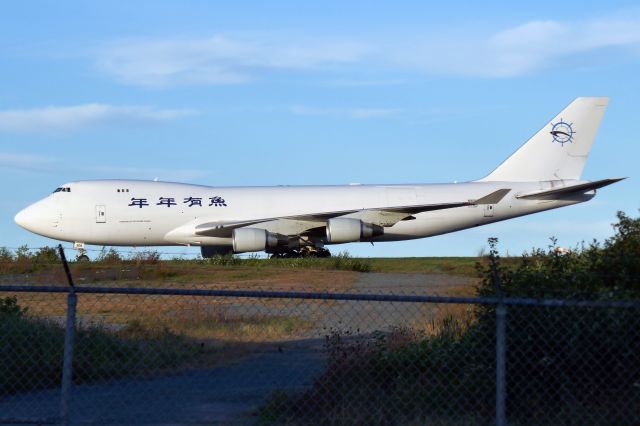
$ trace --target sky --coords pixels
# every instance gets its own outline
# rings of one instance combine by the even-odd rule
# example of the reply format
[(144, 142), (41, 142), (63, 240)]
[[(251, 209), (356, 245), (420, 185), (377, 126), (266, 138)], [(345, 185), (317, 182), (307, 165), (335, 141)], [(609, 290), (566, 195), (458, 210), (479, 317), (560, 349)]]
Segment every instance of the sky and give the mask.
[[(517, 255), (534, 247), (546, 247), (553, 235), (565, 248), (611, 236), (617, 210), (638, 216), (638, 169), (640, 122), (640, 8), (632, 2), (534, 2), (477, 2), (471, 5), (455, 1), (433, 3), (420, 1), (225, 2), (156, 0), (93, 2), (8, 2), (0, 15), (0, 178), (6, 185), (0, 203), (0, 247), (55, 245), (55, 241), (26, 232), (12, 221), (18, 211), (67, 181), (109, 178), (155, 179), (217, 186), (459, 182), (484, 177), (577, 96), (610, 96), (610, 102), (582, 178), (592, 180), (626, 175), (629, 179), (599, 191), (591, 202), (442, 236), (404, 242), (339, 246), (357, 256), (473, 256), (483, 251), (489, 237), (498, 237), (503, 254)], [(160, 252), (193, 255), (197, 248), (163, 247)]]

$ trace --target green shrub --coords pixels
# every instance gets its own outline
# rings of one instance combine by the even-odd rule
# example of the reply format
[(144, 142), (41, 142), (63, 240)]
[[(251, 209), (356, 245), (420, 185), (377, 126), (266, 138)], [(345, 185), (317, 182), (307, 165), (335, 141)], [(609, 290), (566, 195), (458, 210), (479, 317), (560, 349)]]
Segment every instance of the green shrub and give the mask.
[(5, 298), (0, 298), (0, 319), (3, 319), (7, 317), (20, 317), (27, 312), (28, 308), (22, 308), (18, 305), (16, 296), (10, 296)]
[(354, 258), (351, 257), (348, 251), (344, 251), (330, 258), (333, 265), (333, 269), (340, 270), (349, 270), (359, 272), (370, 272), (372, 268), (370, 263), (364, 259)]
[(157, 264), (160, 260), (160, 255), (157, 251), (151, 250), (146, 250), (131, 254), (130, 259), (133, 262), (137, 265), (153, 265)]
[(106, 247), (102, 247), (101, 251), (96, 258), (96, 262), (108, 264), (115, 264), (123, 262), (123, 259), (119, 253), (113, 247), (107, 250)]
[(32, 257), (34, 262), (39, 265), (47, 265), (54, 264), (59, 265), (61, 261), (57, 248), (45, 246), (38, 249)]
[[(495, 308), (486, 304), (478, 308), (472, 321), (464, 322), (454, 318), (446, 318), (436, 327), (437, 333), (428, 335), (410, 329), (396, 330), (371, 336), (328, 335), (326, 345), (327, 367), (310, 389), (297, 394), (277, 392), (258, 411), (259, 418), (266, 423), (336, 424), (347, 418), (349, 424), (486, 424), (492, 423), (495, 406)], [(507, 412), (513, 424), (585, 424), (600, 418), (606, 424), (621, 424), (636, 418), (640, 405), (640, 395), (637, 390), (640, 367), (640, 314), (635, 309), (523, 306), (509, 306), (507, 320)], [(555, 240), (548, 250), (534, 250), (520, 259), (503, 264), (497, 253), (497, 240), (490, 241), (492, 259), (497, 267), (495, 272), (488, 266), (478, 266), (482, 279), (477, 292), (483, 296), (496, 295), (495, 277), (499, 279), (506, 296), (585, 298), (597, 300), (636, 298), (640, 295), (640, 221), (618, 212), (618, 223), (614, 225), (615, 235), (601, 244), (595, 242), (562, 255), (555, 250)]]
[(20, 245), (16, 250), (15, 257), (17, 260), (26, 259), (30, 259), (32, 256), (29, 249), (27, 245)]
[(14, 259), (13, 253), (8, 249), (5, 247), (1, 247), (0, 250), (0, 264), (5, 263), (9, 263), (13, 261)]
[[(78, 328), (75, 342), (73, 380), (78, 383), (105, 380), (131, 375), (142, 376), (175, 369), (192, 360), (201, 353), (200, 345), (183, 336), (178, 335), (166, 330), (145, 329), (141, 324), (130, 323), (119, 331), (112, 331), (100, 325)], [(0, 374), (0, 397), (31, 389), (53, 387), (60, 385), (64, 343), (64, 328), (56, 322), (28, 316), (27, 311), (19, 306), (15, 297), (0, 299)]]
[(4, 248), (0, 248), (0, 272), (22, 274), (29, 273), (60, 265), (60, 259), (57, 249), (53, 247), (42, 247), (33, 252), (24, 244), (16, 249), (13, 255), (10, 250)]

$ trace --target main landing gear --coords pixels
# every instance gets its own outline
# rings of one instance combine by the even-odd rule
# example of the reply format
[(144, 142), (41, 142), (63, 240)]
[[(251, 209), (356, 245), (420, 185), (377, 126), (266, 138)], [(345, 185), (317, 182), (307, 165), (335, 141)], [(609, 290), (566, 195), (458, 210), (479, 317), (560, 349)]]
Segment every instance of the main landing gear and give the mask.
[(274, 253), (271, 256), (272, 259), (279, 258), (326, 258), (331, 257), (331, 253), (328, 249), (321, 247), (308, 246), (304, 246), (299, 249), (288, 249)]

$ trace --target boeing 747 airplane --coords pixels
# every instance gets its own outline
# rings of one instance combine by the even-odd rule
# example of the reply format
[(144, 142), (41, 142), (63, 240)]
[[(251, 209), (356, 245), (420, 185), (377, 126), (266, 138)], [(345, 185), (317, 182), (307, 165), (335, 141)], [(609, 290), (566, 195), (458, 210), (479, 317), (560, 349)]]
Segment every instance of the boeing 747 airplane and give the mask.
[(164, 182), (129, 180), (91, 180), (65, 183), (45, 198), (27, 207), (15, 216), (15, 223), (30, 231), (57, 240), (75, 242), (78, 248), (85, 244), (119, 246), (148, 246), (189, 245), (200, 246), (203, 258), (218, 254), (267, 251), (275, 256), (329, 255), (326, 245), (354, 242), (382, 242), (422, 238), (456, 231), (590, 200), (598, 189), (624, 179), (614, 178), (591, 181), (581, 180), (582, 172), (608, 101), (606, 97), (582, 97), (575, 100), (485, 178), (470, 182), (446, 184), (242, 187), (216, 187)]

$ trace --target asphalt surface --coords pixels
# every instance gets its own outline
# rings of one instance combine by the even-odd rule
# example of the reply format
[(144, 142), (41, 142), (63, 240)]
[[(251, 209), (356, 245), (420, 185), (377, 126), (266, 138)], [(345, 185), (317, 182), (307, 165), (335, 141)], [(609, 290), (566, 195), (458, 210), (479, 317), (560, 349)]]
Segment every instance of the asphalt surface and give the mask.
[[(266, 351), (249, 356), (227, 366), (210, 369), (202, 369), (150, 379), (128, 380), (115, 380), (110, 382), (86, 385), (76, 385), (73, 390), (70, 408), (72, 424), (143, 424), (166, 425), (191, 424), (252, 424), (256, 422), (255, 409), (276, 389), (293, 392), (302, 390), (311, 385), (313, 379), (323, 371), (324, 363), (321, 340), (292, 342), (276, 345)], [(60, 389), (18, 394), (0, 401), (0, 417), (17, 418), (48, 418), (58, 415), (60, 396)]]

